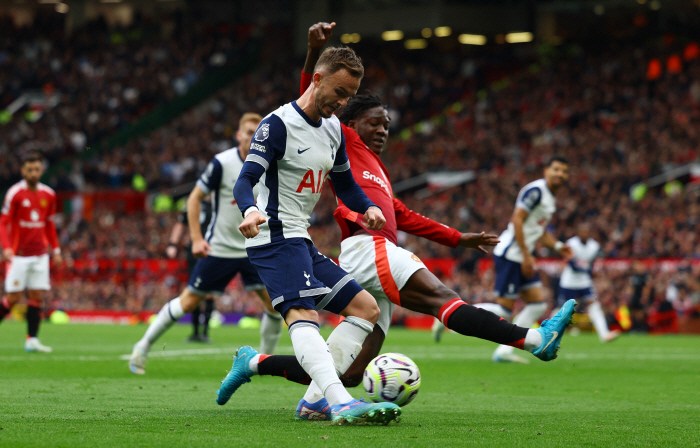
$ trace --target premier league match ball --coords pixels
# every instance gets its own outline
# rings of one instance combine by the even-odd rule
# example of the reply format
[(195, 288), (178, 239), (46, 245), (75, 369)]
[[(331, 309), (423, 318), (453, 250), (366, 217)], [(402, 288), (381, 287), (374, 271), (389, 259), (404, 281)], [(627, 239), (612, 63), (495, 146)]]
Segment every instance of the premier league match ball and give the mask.
[(421, 381), (418, 367), (411, 359), (404, 355), (396, 353), (387, 353), (378, 356), (370, 362), (364, 373), (363, 384), (368, 397), (374, 402), (389, 402), (401, 406), (409, 404), (417, 395)]

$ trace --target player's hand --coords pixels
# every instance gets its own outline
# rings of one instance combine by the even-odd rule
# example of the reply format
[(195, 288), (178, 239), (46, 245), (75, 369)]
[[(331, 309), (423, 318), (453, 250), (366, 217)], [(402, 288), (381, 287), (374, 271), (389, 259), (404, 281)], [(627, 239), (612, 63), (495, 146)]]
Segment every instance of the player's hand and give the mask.
[(55, 252), (57, 253), (54, 253), (52, 258), (53, 260), (54, 266), (59, 266), (63, 264), (63, 258), (61, 253), (59, 252)]
[(176, 246), (174, 245), (169, 245), (166, 249), (166, 256), (171, 259), (175, 258), (177, 254), (178, 250)]
[(13, 256), (14, 258), (14, 253), (12, 249), (10, 248), (8, 248), (3, 250), (3, 256), (4, 260), (8, 263), (12, 262)]
[(526, 278), (530, 278), (534, 277), (536, 268), (536, 261), (534, 256), (530, 254), (526, 254), (523, 259), (523, 261), (521, 264), (521, 271), (522, 275)]
[(195, 258), (206, 258), (211, 251), (211, 249), (207, 241), (203, 239), (197, 241), (192, 243), (192, 253)]
[(242, 223), (239, 227), (239, 231), (243, 234), (244, 237), (249, 239), (253, 238), (259, 234), (259, 226), (267, 221), (258, 211), (254, 211), (247, 215)]
[(573, 251), (570, 246), (569, 246), (565, 244), (565, 245), (560, 248), (558, 252), (564, 259), (566, 261), (568, 261), (573, 258), (574, 254)]
[(488, 253), (486, 249), (481, 246), (495, 246), (501, 241), (498, 239), (498, 235), (490, 234), (485, 234), (485, 232), (479, 233), (463, 233), (460, 238), (459, 242), (459, 246), (463, 247), (476, 249), (484, 253)]
[(375, 206), (373, 206), (368, 208), (363, 218), (363, 224), (370, 230), (381, 230), (384, 226), (386, 224), (386, 220), (380, 208)]
[(308, 33), (308, 44), (309, 48), (321, 50), (328, 42), (332, 34), (333, 29), (336, 25), (335, 21), (329, 24), (325, 22), (320, 22), (310, 27)]

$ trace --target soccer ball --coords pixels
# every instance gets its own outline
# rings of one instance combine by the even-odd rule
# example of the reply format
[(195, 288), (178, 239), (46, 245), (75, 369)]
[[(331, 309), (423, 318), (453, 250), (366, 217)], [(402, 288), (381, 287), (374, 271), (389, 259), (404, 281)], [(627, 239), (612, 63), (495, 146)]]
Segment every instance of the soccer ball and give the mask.
[(363, 383), (366, 392), (372, 402), (389, 402), (401, 406), (407, 405), (414, 399), (418, 392), (420, 384), (420, 373), (418, 367), (411, 359), (404, 355), (396, 353), (387, 353), (378, 356), (370, 362), (364, 372)]

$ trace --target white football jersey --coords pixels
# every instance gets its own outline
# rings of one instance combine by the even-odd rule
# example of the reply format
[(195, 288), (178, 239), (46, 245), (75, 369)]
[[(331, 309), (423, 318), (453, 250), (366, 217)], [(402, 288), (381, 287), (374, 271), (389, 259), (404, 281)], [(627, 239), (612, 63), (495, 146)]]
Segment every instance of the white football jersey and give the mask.
[[(528, 184), (520, 190), (514, 207), (524, 209), (528, 214), (523, 223), (523, 231), (525, 244), (529, 253), (534, 251), (536, 243), (544, 234), (547, 226), (557, 208), (555, 198), (544, 179), (539, 179)], [(502, 256), (511, 261), (522, 263), (523, 255), (519, 246), (515, 240), (514, 224), (510, 222), (507, 228), (500, 236), (500, 241), (493, 251), (495, 256)]]
[(247, 258), (247, 253), (245, 249), (245, 238), (238, 229), (243, 220), (233, 195), (233, 189), (245, 161), (241, 158), (238, 148), (234, 147), (216, 155), (209, 164), (197, 182), (197, 186), (206, 194), (211, 193), (212, 216), (204, 236), (211, 248), (210, 255), (223, 258)]
[(345, 143), (339, 120), (334, 116), (314, 123), (295, 102), (284, 105), (270, 114), (261, 122), (251, 143), (251, 150), (245, 161), (262, 165), (266, 169), (258, 184), (257, 207), (267, 221), (259, 226), (260, 232), (256, 237), (246, 240), (247, 247), (255, 247), (290, 238), (302, 238), (311, 239), (307, 230), (311, 213), (320, 198), (323, 185), (331, 171), (340, 172), (351, 169), (345, 150)]
[(594, 261), (599, 256), (601, 247), (599, 243), (593, 239), (589, 237), (584, 244), (578, 236), (574, 236), (565, 243), (573, 250), (574, 256), (565, 267), (560, 278), (560, 287), (568, 289), (585, 289), (593, 286), (591, 273)]

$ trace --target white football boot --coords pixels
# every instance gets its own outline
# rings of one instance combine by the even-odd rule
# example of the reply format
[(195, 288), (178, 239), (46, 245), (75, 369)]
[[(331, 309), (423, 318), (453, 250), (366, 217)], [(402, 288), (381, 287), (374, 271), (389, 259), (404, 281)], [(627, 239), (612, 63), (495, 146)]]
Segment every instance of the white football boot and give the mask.
[(52, 348), (44, 345), (39, 341), (37, 337), (33, 337), (26, 339), (25, 344), (25, 348), (24, 346), (26, 352), (35, 352), (50, 353), (52, 352)]
[(143, 350), (138, 343), (134, 346), (129, 362), (129, 370), (133, 373), (139, 375), (145, 375), (145, 365), (147, 358), (148, 350)]

